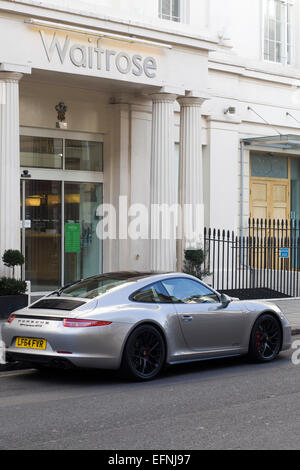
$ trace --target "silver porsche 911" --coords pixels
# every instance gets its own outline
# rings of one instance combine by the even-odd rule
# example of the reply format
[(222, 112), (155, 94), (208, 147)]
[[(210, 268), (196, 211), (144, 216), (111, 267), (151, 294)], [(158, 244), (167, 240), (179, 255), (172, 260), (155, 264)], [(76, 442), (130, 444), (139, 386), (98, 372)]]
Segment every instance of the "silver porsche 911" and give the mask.
[(286, 318), (276, 305), (251, 301), (240, 301), (218, 293), (194, 277), (182, 273), (168, 274), (121, 272), (95, 276), (58, 290), (10, 316), (2, 331), (7, 353), (7, 361), (16, 360), (31, 363), (37, 367), (76, 367), (120, 370), (128, 376), (136, 380), (149, 380), (155, 378), (165, 365), (244, 355), (248, 355), (256, 361), (267, 362), (276, 358), (280, 352), (289, 349), (291, 345), (291, 328)]

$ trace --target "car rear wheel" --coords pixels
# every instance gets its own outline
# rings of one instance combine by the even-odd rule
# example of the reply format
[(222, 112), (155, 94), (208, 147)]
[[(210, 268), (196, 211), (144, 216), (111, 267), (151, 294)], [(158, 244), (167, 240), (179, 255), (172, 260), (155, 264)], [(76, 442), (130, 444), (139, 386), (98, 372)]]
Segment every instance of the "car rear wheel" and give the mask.
[(122, 368), (123, 375), (134, 380), (145, 381), (152, 380), (159, 374), (163, 367), (165, 362), (166, 350), (164, 340), (158, 329), (150, 325), (142, 325), (132, 332), (126, 344), (123, 357)]
[(257, 362), (269, 362), (275, 359), (280, 352), (282, 340), (282, 334), (279, 321), (273, 316), (269, 314), (264, 314), (256, 320), (251, 335), (249, 353), (250, 357)]

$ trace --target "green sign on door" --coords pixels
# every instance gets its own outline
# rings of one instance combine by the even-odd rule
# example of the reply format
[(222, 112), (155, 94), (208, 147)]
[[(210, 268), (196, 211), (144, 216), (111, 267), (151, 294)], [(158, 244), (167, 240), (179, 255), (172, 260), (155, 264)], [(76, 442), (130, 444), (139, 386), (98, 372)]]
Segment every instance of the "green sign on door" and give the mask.
[(80, 251), (80, 224), (74, 223), (69, 223), (65, 224), (65, 252), (68, 253), (79, 253)]

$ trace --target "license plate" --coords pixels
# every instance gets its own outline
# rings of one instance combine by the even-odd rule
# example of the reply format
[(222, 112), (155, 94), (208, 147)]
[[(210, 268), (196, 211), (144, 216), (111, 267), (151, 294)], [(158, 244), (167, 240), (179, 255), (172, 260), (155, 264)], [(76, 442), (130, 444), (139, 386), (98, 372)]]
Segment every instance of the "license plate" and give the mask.
[(16, 340), (16, 347), (19, 348), (24, 348), (38, 350), (45, 350), (47, 345), (47, 341), (43, 339), (31, 338), (26, 338), (18, 337)]

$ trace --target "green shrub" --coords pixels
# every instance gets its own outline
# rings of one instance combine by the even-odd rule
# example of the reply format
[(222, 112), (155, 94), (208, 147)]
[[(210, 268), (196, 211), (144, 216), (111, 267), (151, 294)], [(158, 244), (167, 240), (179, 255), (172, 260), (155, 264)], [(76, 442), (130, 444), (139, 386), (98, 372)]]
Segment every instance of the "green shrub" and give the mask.
[(18, 250), (6, 250), (2, 258), (4, 265), (8, 267), (13, 269), (13, 277), (15, 277), (15, 267), (17, 266), (21, 266), (24, 264), (25, 260), (23, 254)]
[(19, 295), (25, 294), (27, 286), (25, 281), (17, 280), (13, 278), (2, 277), (1, 279), (0, 277), (0, 296)]
[(205, 255), (203, 250), (201, 249), (197, 249), (193, 250), (185, 250), (184, 253), (184, 273), (192, 275), (202, 280), (205, 276), (209, 275), (209, 272), (203, 270), (203, 264), (205, 259)]
[(194, 264), (201, 265), (204, 261), (204, 254), (202, 249), (197, 249), (199, 250), (185, 250), (185, 259), (186, 261)]

